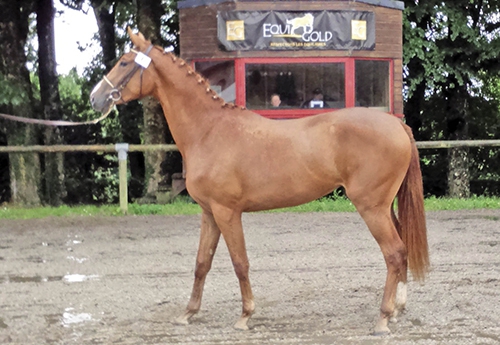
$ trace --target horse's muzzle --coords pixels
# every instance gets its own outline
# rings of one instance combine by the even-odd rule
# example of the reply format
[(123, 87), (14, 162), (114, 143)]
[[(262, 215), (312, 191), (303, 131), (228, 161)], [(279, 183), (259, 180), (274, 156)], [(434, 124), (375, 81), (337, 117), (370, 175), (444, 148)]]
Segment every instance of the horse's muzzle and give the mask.
[(102, 82), (101, 80), (94, 88), (91, 93), (90, 98), (90, 102), (93, 109), (102, 113), (106, 113), (110, 111), (114, 104), (117, 100), (121, 99), (121, 93), (117, 90), (112, 90), (111, 93), (105, 93), (100, 90), (101, 88)]

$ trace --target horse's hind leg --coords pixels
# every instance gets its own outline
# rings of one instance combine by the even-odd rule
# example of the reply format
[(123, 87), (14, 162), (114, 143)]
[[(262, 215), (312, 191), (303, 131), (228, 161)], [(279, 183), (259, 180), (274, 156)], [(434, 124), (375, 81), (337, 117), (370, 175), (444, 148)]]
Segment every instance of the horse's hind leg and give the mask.
[[(387, 276), (380, 311), (380, 316), (374, 331), (375, 335), (390, 333), (388, 323), (391, 318), (397, 314), (397, 304), (404, 304), (406, 300), (407, 264), (407, 256), (404, 244), (399, 236), (391, 216), (390, 206), (383, 208), (379, 207), (369, 208), (360, 211), (361, 216), (365, 221), (370, 231), (379, 245), (384, 257), (387, 268)], [(402, 294), (396, 299), (398, 288), (398, 284)]]
[[(398, 282), (395, 303), (395, 309), (391, 318), (390, 321), (395, 323), (397, 320), (396, 318), (400, 312), (404, 310), (406, 305), (407, 299), (407, 282), (405, 281)], [(391, 218), (401, 238), (401, 231), (402, 231), (400, 223), (395, 214), (393, 206), (391, 209)]]
[(190, 318), (200, 310), (201, 303), (204, 285), (207, 273), (209, 272), (212, 262), (220, 237), (220, 231), (211, 214), (204, 211), (202, 215), (201, 231), (195, 270), (195, 278), (189, 303), (184, 313), (175, 321), (180, 324), (187, 324)]

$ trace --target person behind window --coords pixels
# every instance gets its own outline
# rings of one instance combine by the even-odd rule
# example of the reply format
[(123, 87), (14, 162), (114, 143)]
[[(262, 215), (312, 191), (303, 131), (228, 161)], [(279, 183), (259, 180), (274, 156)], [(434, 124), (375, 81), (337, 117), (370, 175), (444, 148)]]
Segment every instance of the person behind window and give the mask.
[(332, 97), (329, 100), (328, 98), (326, 99), (325, 100), (327, 104), (325, 107), (334, 108), (339, 108), (337, 109), (344, 108), (345, 108), (345, 102), (339, 91), (333, 91)]
[(277, 108), (280, 107), (281, 103), (281, 100), (280, 95), (275, 93), (271, 95), (271, 100), (270, 100), (272, 109), (273, 108)]
[(302, 107), (305, 108), (323, 108), (324, 106), (324, 98), (322, 90), (320, 88), (316, 88), (313, 92), (313, 97), (305, 102), (303, 103)]

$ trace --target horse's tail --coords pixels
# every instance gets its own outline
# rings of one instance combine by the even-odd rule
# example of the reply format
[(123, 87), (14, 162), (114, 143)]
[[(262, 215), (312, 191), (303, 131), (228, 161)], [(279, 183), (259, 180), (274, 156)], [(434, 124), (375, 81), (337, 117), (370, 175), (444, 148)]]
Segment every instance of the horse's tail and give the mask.
[(407, 249), (408, 261), (408, 265), (413, 277), (417, 280), (424, 280), (425, 276), (429, 269), (430, 264), (429, 260), (427, 236), (426, 231), (426, 222), (424, 206), (422, 174), (420, 169), (419, 154), (411, 129), (407, 125), (403, 125), (411, 141), (411, 160), (405, 177), (397, 194), (398, 204), (398, 221), (395, 222), (400, 236)]

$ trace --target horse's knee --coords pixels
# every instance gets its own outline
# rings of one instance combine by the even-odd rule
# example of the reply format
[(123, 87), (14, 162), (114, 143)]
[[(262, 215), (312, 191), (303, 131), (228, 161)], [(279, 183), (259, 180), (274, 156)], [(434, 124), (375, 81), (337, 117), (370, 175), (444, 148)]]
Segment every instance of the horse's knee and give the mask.
[(210, 271), (212, 262), (210, 261), (212, 260), (208, 260), (204, 261), (198, 261), (196, 262), (195, 273), (195, 277), (199, 279), (203, 279), (207, 274)]
[(240, 281), (244, 281), (248, 280), (249, 264), (248, 262), (237, 262), (233, 261), (233, 265), (235, 272), (236, 275)]

